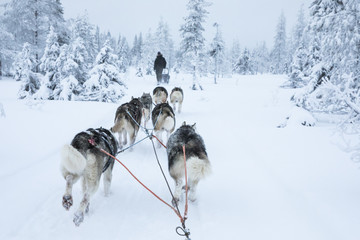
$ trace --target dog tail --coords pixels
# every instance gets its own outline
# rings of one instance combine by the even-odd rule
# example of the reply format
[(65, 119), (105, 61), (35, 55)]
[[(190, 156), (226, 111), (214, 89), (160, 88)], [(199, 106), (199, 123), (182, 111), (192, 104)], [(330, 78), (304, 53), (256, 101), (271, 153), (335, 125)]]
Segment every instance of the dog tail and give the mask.
[(115, 119), (115, 123), (114, 126), (110, 129), (113, 133), (120, 132), (122, 131), (125, 126), (126, 122), (125, 116), (119, 116)]
[(174, 130), (176, 123), (175, 124), (175, 119), (174, 117), (170, 115), (171, 116), (167, 116), (164, 120), (163, 127), (171, 132)]
[(83, 172), (86, 166), (86, 160), (84, 156), (76, 149), (71, 145), (67, 144), (62, 149), (61, 154), (62, 158), (61, 163), (61, 167), (65, 169), (70, 173), (79, 174)]
[(199, 180), (204, 178), (211, 174), (212, 171), (210, 161), (207, 159), (201, 159), (197, 157), (191, 157), (186, 161), (188, 172), (188, 176), (192, 178), (195, 181), (199, 181)]

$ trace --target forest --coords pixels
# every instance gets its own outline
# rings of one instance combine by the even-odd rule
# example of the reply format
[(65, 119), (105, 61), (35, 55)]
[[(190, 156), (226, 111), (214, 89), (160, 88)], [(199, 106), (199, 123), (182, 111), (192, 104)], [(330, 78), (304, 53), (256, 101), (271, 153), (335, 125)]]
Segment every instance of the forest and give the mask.
[[(213, 25), (217, 30), (214, 38), (207, 42), (203, 35), (206, 30), (203, 26), (207, 16), (211, 13), (206, 10), (211, 3), (204, 0), (189, 0), (187, 4), (187, 14), (180, 29), (181, 41), (177, 47), (169, 32), (170, 27), (165, 20), (160, 20), (155, 31), (141, 32), (134, 37), (132, 44), (123, 36), (114, 36), (109, 32), (104, 32), (89, 21), (86, 13), (75, 19), (64, 19), (64, 11), (60, 0), (13, 0), (1, 5), (0, 26), (0, 76), (10, 76), (23, 83), (19, 93), (19, 98), (59, 100), (87, 100), (107, 102), (115, 102), (123, 96), (126, 88), (126, 79), (122, 76), (131, 68), (136, 68), (138, 76), (153, 74), (153, 64), (155, 53), (160, 50), (168, 61), (169, 70), (174, 73), (183, 72), (193, 74), (193, 90), (201, 89), (201, 76), (214, 75), (214, 84), (219, 78), (235, 74), (252, 75), (268, 73), (275, 74), (286, 74), (288, 78), (283, 87), (302, 88), (291, 98), (295, 104), (311, 112), (324, 112), (332, 114), (350, 114), (352, 121), (357, 121), (360, 110), (359, 98), (360, 48), (360, 21), (358, 0), (315, 0), (308, 6), (303, 6), (298, 12), (296, 25), (291, 27), (291, 31), (286, 31), (286, 21), (283, 12), (280, 16), (274, 33), (274, 43), (271, 49), (263, 43), (252, 49), (240, 46), (236, 39), (231, 43), (224, 43), (221, 32), (221, 19)], [(304, 7), (309, 9), (309, 16), (305, 15)]]

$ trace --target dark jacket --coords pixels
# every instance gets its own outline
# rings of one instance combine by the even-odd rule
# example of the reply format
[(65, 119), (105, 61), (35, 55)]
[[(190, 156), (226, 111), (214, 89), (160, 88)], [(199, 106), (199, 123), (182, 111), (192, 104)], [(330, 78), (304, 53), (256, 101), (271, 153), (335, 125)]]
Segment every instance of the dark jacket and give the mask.
[(157, 71), (162, 71), (165, 67), (166, 69), (166, 62), (165, 58), (161, 55), (158, 55), (155, 60), (154, 65), (154, 70)]

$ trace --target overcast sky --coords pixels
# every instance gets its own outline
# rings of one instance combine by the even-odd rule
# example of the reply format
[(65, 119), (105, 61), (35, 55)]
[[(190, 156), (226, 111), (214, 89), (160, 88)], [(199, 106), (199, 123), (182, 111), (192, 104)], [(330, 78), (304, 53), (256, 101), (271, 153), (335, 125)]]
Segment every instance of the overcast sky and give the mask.
[[(155, 31), (161, 18), (168, 24), (173, 38), (176, 44), (180, 41), (179, 27), (184, 23), (184, 18), (188, 13), (186, 7), (188, 0), (62, 0), (66, 19), (76, 17), (87, 11), (91, 23), (99, 26), (101, 30), (105, 32), (110, 31), (112, 35), (116, 37), (120, 34), (126, 37), (131, 46), (135, 35), (141, 33), (145, 36), (149, 29)], [(208, 9), (209, 15), (204, 26), (206, 31), (205, 36), (209, 42), (213, 38), (215, 30), (212, 26), (214, 22), (219, 23), (225, 41), (228, 46), (232, 45), (233, 40), (238, 39), (242, 47), (253, 47), (265, 40), (268, 48), (272, 48), (276, 27), (280, 15), (283, 10), (287, 23), (288, 34), (295, 24), (300, 7), (303, 3), (307, 15), (308, 7), (313, 0), (207, 0), (213, 3)]]

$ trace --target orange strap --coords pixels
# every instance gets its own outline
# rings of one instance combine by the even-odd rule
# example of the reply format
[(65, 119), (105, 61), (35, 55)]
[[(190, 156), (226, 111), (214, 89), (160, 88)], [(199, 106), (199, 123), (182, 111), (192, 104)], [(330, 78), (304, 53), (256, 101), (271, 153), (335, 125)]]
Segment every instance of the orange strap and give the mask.
[(162, 202), (172, 209), (177, 215), (180, 219), (180, 220), (183, 224), (185, 222), (185, 218), (183, 218), (179, 212), (176, 209), (166, 202), (152, 191), (139, 180), (124, 164), (118, 159), (104, 150), (100, 148), (100, 151), (116, 160), (118, 162), (129, 172), (134, 179), (138, 182), (153, 195)]
[(183, 146), (184, 161), (185, 177), (185, 190), (186, 200), (185, 205), (184, 218), (184, 222), (187, 218), (188, 206), (188, 190), (187, 175), (187, 171), (186, 158), (185, 147), (185, 143)]
[(151, 136), (155, 138), (156, 138), (159, 143), (166, 149), (168, 148), (154, 135)]

